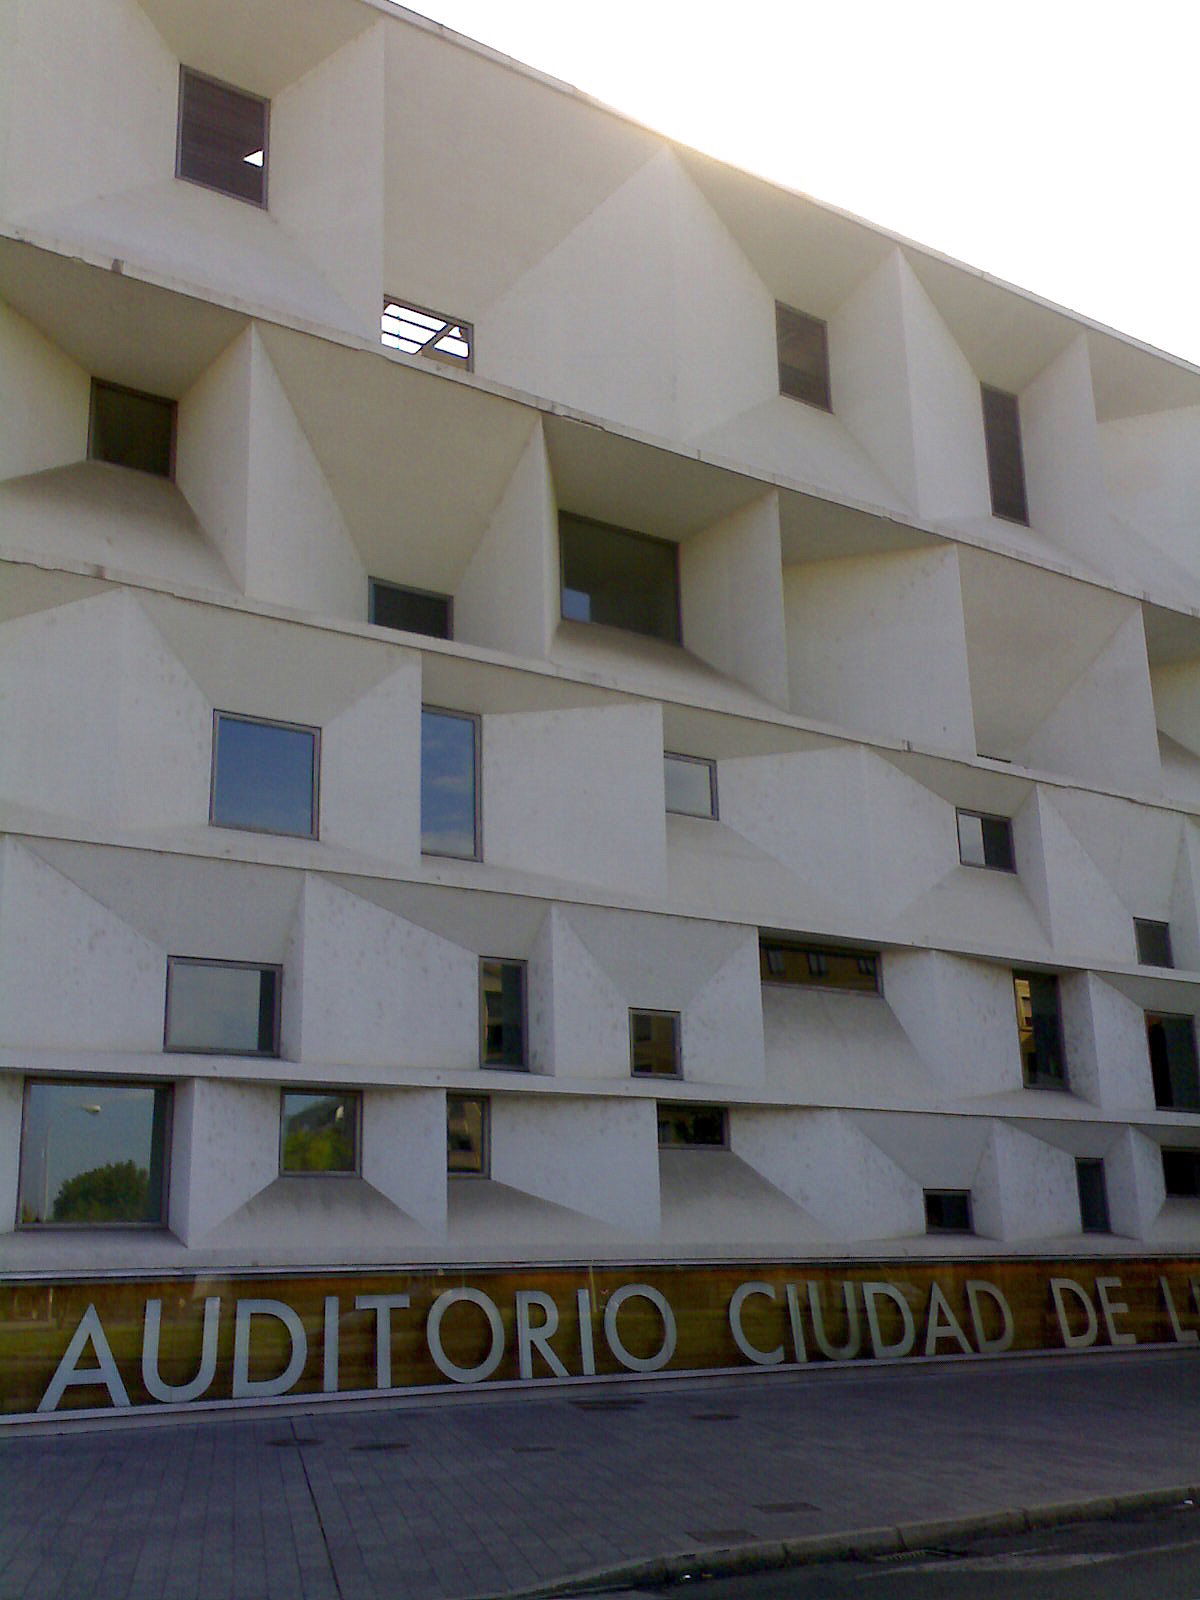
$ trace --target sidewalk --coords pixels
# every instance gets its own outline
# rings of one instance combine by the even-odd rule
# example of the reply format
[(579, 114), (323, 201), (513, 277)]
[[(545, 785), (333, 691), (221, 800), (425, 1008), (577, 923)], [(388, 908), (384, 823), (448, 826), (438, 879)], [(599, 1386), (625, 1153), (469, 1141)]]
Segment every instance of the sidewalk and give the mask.
[(457, 1600), (555, 1584), (580, 1573), (685, 1552), (991, 1513), (1200, 1483), (1200, 1350), (916, 1366), (853, 1367), (715, 1381), (559, 1389), (362, 1410), (344, 1408), (60, 1435), (0, 1436), (0, 1600), (191, 1600)]

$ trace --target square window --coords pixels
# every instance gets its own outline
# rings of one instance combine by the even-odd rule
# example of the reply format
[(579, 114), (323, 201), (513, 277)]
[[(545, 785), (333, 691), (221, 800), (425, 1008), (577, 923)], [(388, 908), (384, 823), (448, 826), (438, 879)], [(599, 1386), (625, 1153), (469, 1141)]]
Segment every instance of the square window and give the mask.
[(423, 707), (421, 721), (421, 852), (474, 860), (479, 856), (478, 767), (479, 718), (468, 714)]
[(166, 1183), (172, 1092), (170, 1085), (92, 1080), (30, 1080), (26, 1083), (21, 1147), (19, 1225), (160, 1225), (165, 1221)]
[(1200, 1151), (1187, 1148), (1163, 1148), (1162, 1157), (1165, 1192), (1168, 1197), (1187, 1198), (1200, 1198)]
[(381, 318), (381, 343), (388, 347), (468, 370), (473, 369), (473, 325), (433, 310), (385, 296)]
[(443, 639), (452, 638), (452, 600), (450, 596), (406, 587), (371, 578), (369, 582), (369, 620), (372, 624)]
[(666, 812), (708, 819), (717, 818), (717, 783), (716, 762), (702, 758), (664, 753), (664, 767)]
[(983, 423), (992, 512), (995, 516), (1026, 525), (1029, 521), (1026, 492), (1018, 397), (987, 385), (981, 385)]
[(763, 981), (790, 985), (843, 989), (867, 993), (879, 993), (879, 953), (818, 946), (764, 935), (760, 940), (760, 974)]
[(266, 207), (269, 102), (185, 67), (181, 68), (176, 175), (227, 195)]
[(290, 724), (264, 721), (219, 711), (214, 714), (214, 746), (210, 822), (216, 826), (313, 838), (317, 837), (317, 783), (319, 730)]
[(1068, 1083), (1060, 1014), (1058, 978), (1051, 974), (1014, 971), (1013, 976), (1020, 1051), (1022, 1059), (1024, 1080), (1026, 1087), (1068, 1089)]
[(198, 1053), (279, 1056), (279, 1005), (282, 977), (281, 967), (183, 957), (168, 957), (164, 1050)]
[(660, 1148), (713, 1148), (724, 1149), (728, 1147), (728, 1129), (726, 1108), (720, 1106), (672, 1104), (659, 1102), (657, 1109), (658, 1144)]
[(1195, 1021), (1192, 1016), (1146, 1013), (1147, 1039), (1156, 1106), (1163, 1109), (1200, 1111), (1200, 1066), (1198, 1062)]
[(658, 1076), (679, 1077), (681, 1073), (680, 1016), (678, 1012), (641, 1010), (630, 1009), (631, 1070), (634, 1076)]
[(927, 1232), (969, 1234), (974, 1233), (970, 1190), (948, 1190), (928, 1189), (923, 1192)]
[(526, 1069), (526, 964), (522, 961), (486, 959), (480, 961), (481, 1041), (481, 1065)]
[(831, 410), (827, 326), (823, 321), (776, 301), (776, 334), (780, 393), (825, 410)]
[(1169, 924), (1165, 922), (1134, 918), (1134, 925), (1138, 960), (1139, 964), (1169, 969), (1174, 967)]
[(1103, 1159), (1079, 1158), (1075, 1161), (1082, 1232), (1107, 1234), (1111, 1231), (1107, 1198), (1104, 1163)]
[(454, 1095), (447, 1095), (447, 1170), (450, 1175), (488, 1176), (490, 1163), (490, 1106), (487, 1097)]
[(957, 810), (957, 821), (960, 859), (963, 864), (1009, 872), (1016, 872), (1011, 820), (1007, 817)]
[(282, 1174), (355, 1174), (358, 1168), (360, 1097), (356, 1092), (331, 1089), (306, 1090), (284, 1089), (281, 1102), (280, 1169)]
[(561, 611), (564, 619), (604, 624), (678, 644), (681, 640), (677, 546), (669, 541), (604, 524), (563, 512), (559, 516), (561, 560)]
[(88, 458), (168, 478), (173, 477), (176, 406), (172, 400), (130, 389), (94, 378), (91, 385), (88, 449)]

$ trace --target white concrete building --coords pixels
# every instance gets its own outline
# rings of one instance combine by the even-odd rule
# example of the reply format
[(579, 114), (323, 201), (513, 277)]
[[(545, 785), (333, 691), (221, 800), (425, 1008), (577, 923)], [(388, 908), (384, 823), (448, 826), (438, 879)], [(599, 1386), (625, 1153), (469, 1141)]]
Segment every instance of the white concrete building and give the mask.
[(0, 788), (0, 1272), (155, 1271), (378, 1264), (1150, 1255), (1195, 1251), (1200, 1235), (1200, 371), (843, 214), (700, 156), (384, 0), (11, 0), (0, 18), (0, 558)]

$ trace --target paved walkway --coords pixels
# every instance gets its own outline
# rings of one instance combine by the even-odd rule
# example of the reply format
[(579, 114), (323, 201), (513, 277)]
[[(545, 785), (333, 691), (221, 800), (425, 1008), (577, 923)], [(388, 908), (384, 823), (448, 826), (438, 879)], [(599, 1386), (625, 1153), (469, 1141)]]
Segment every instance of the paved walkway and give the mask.
[(588, 1570), (661, 1555), (1200, 1483), (1200, 1349), (1192, 1351), (746, 1375), (746, 1379), (543, 1391), (371, 1409), (184, 1421), (63, 1435), (0, 1436), (0, 1600), (457, 1600), (550, 1584)]

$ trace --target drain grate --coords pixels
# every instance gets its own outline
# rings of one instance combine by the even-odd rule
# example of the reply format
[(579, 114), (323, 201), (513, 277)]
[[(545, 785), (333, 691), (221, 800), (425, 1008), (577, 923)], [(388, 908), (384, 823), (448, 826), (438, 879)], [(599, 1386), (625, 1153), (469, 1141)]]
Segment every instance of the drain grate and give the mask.
[(769, 1514), (788, 1514), (806, 1511), (818, 1511), (819, 1507), (813, 1503), (797, 1500), (755, 1504), (754, 1510)]
[(742, 1527), (719, 1527), (687, 1530), (688, 1536), (703, 1545), (721, 1545), (751, 1542), (757, 1537), (753, 1530)]
[(407, 1442), (387, 1441), (372, 1441), (351, 1446), (353, 1450), (363, 1452), (396, 1452), (409, 1450), (410, 1446)]
[(883, 1564), (896, 1564), (904, 1562), (920, 1562), (930, 1560), (954, 1560), (965, 1559), (967, 1552), (959, 1548), (930, 1546), (916, 1549), (868, 1555), (864, 1558), (867, 1562)]
[(525, 1444), (511, 1446), (513, 1453), (554, 1453), (558, 1447), (546, 1444)]
[(706, 1422), (729, 1422), (739, 1420), (739, 1414), (723, 1412), (708, 1412), (691, 1414), (691, 1420)]
[(266, 1442), (271, 1446), (277, 1448), (299, 1448), (319, 1445), (322, 1441), (316, 1437), (285, 1437), (272, 1439)]
[(612, 1398), (607, 1399), (575, 1400), (569, 1403), (579, 1409), (589, 1411), (626, 1411), (642, 1407), (646, 1402), (639, 1398)]

